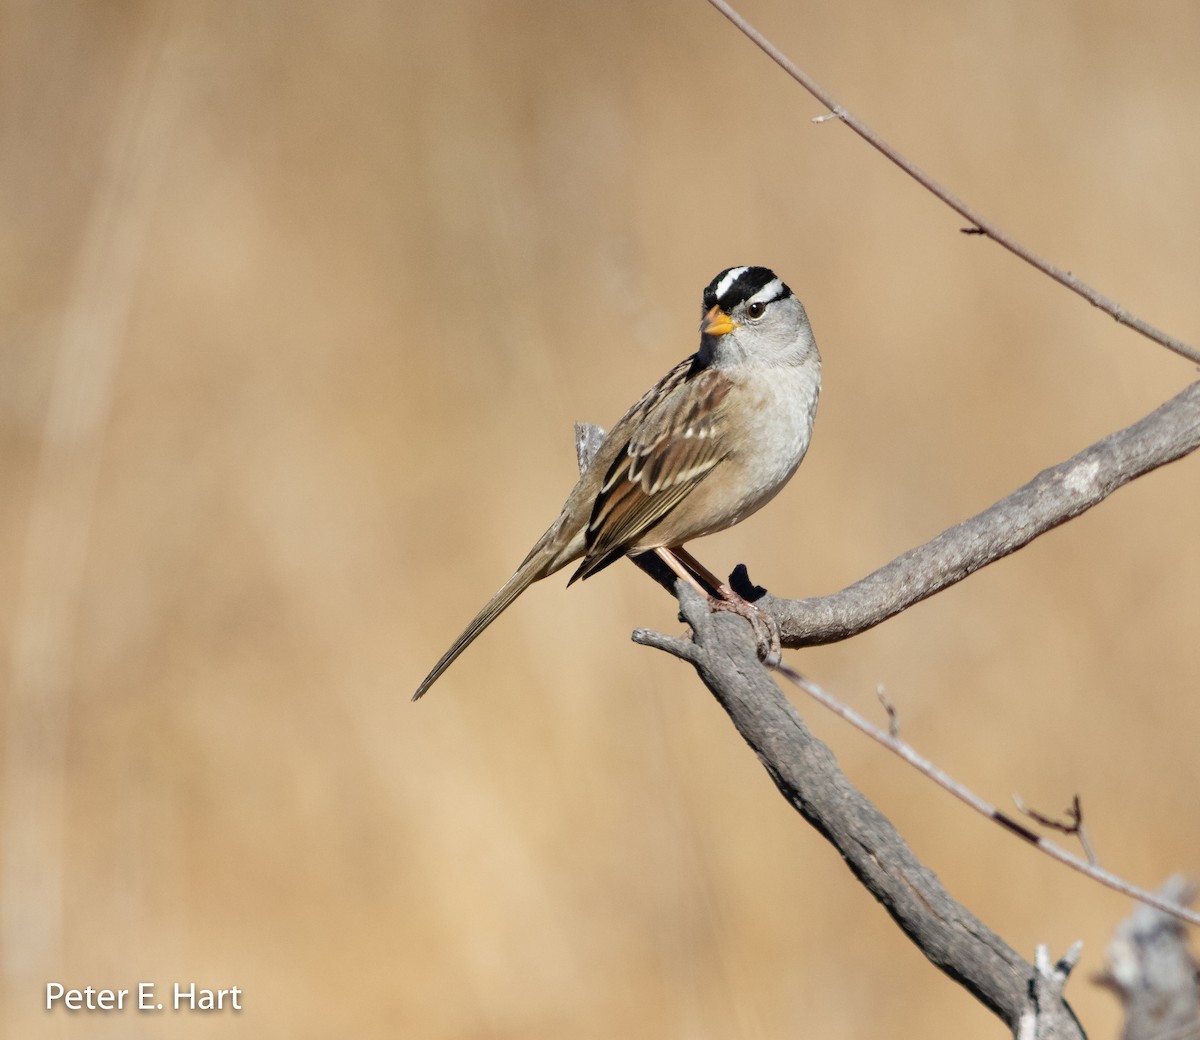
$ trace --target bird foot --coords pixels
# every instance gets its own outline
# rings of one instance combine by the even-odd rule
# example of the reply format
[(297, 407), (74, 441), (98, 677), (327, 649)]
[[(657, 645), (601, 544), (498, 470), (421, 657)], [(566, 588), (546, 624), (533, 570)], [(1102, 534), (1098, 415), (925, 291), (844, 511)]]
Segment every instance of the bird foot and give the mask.
[(759, 659), (771, 667), (782, 660), (781, 630), (777, 621), (770, 615), (736, 593), (726, 583), (720, 583), (719, 588), (720, 596), (709, 596), (709, 603), (712, 610), (732, 612), (745, 619), (751, 624), (755, 634)]
[[(712, 610), (729, 611), (741, 616), (750, 623), (755, 633), (759, 658), (769, 666), (774, 666), (782, 660), (781, 630), (775, 619), (738, 593), (728, 583), (720, 581), (685, 549), (678, 547), (674, 549), (660, 548), (653, 550), (679, 578), (690, 585), (707, 600)], [(712, 595), (697, 579), (697, 575), (718, 594)]]

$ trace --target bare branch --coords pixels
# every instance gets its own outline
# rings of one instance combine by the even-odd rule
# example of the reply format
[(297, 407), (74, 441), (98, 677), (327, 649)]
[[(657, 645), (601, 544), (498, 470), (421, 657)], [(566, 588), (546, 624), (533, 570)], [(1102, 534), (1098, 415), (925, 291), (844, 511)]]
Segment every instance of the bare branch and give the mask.
[[(919, 861), (886, 817), (848, 781), (828, 748), (817, 740), (756, 658), (756, 646), (750, 627), (726, 612), (710, 612), (707, 603), (681, 581), (678, 590), (684, 616), (693, 629), (693, 640), (672, 638), (639, 629), (634, 641), (664, 649), (690, 662), (756, 754), (783, 795), (837, 850), (855, 875), (934, 965), (967, 989), (1015, 1030), (1029, 1017), (1029, 994), (1038, 971), (945, 891), (935, 875)], [(1030, 1035), (1081, 1039), (1084, 1034), (1059, 994), (1057, 1014), (1043, 1007), (1044, 1023), (1056, 1023)]]
[(780, 663), (773, 668), (815, 700), (895, 754), (968, 806), (1052, 858), (1110, 888), (1187, 922), (1200, 925), (1200, 914), (1135, 885), (1100, 867), (1083, 833), (1082, 812), (1077, 795), (1069, 812), (1071, 823), (1061, 823), (1018, 804), (1022, 812), (1042, 825), (1079, 837), (1088, 857), (1086, 861), (1051, 843), (983, 799), (922, 756), (909, 744), (899, 739), (896, 733), (898, 726), (894, 709), (885, 701), (891, 732), (884, 731), (787, 665)]
[(1200, 382), (1196, 382), (1138, 422), (1099, 441), (1063, 463), (1043, 471), (1030, 482), (976, 516), (962, 522), (837, 593), (828, 596), (797, 600), (780, 600), (768, 594), (756, 603), (779, 621), (784, 645), (793, 648), (841, 641), (874, 626), (914, 604), (954, 584), (983, 567), (1022, 548), (1033, 539), (1098, 504), (1119, 487), (1200, 447)]
[[(809, 93), (829, 109), (833, 116), (845, 124), (868, 143), (970, 223), (964, 231), (971, 234), (984, 235), (1131, 329), (1188, 359), (1200, 364), (1200, 350), (1154, 327), (1081, 281), (1069, 272), (1045, 261), (950, 192), (885, 141), (860, 120), (834, 100), (831, 94), (807, 74), (724, 0), (708, 1)], [(820, 116), (817, 121), (826, 122), (830, 116)]]

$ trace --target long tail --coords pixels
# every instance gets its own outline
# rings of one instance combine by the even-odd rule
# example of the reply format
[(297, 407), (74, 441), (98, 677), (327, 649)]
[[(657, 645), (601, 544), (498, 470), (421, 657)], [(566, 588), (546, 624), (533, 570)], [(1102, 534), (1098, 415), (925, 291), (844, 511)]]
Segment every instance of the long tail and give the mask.
[(412, 697), (413, 702), (422, 697), (442, 674), (473, 641), (530, 585), (558, 568), (547, 567), (545, 559), (527, 559), (518, 570), (495, 594), (440, 659), (428, 675), (421, 683)]

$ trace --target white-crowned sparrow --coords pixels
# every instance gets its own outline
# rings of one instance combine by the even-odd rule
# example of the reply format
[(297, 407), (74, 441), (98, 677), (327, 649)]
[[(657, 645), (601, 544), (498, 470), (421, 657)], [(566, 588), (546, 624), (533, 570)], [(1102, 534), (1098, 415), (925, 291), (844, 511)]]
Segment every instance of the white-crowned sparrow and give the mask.
[(531, 584), (581, 559), (568, 584), (591, 575), (623, 556), (656, 549), (681, 577), (689, 577), (670, 551), (697, 537), (731, 527), (766, 504), (796, 471), (809, 445), (820, 389), (820, 358), (805, 310), (786, 284), (766, 267), (744, 266), (724, 270), (704, 290), (700, 348), (651, 389), (615, 425), (580, 478), (553, 525), (541, 537), (515, 573), (489, 601), (416, 689), (413, 699), (421, 697), (459, 654)]

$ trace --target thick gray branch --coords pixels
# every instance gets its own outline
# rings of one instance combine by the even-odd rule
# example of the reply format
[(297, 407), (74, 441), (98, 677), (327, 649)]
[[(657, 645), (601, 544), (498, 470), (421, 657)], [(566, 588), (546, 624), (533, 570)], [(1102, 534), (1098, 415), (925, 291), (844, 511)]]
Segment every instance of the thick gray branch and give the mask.
[[(914, 854), (884, 815), (846, 779), (829, 748), (817, 740), (759, 662), (751, 627), (727, 612), (711, 612), (698, 594), (679, 584), (684, 616), (694, 631), (692, 640), (670, 638), (646, 631), (635, 632), (635, 640), (664, 649), (691, 662), (788, 801), (837, 849), (851, 870), (932, 963), (971, 992), (1014, 1030), (1030, 1012), (1030, 991), (1038, 971), (950, 895)], [(1040, 1008), (1038, 1037), (1081, 1038), (1084, 1034), (1062, 1001), (1055, 1007)]]
[(756, 604), (779, 620), (784, 646), (798, 647), (839, 641), (866, 630), (1028, 544), (1038, 536), (1094, 506), (1119, 487), (1200, 447), (1200, 385), (1198, 381), (1133, 425), (1109, 435), (1068, 460), (1041, 473), (1024, 486), (977, 515), (958, 524), (837, 593), (823, 597), (786, 601), (767, 595)]

